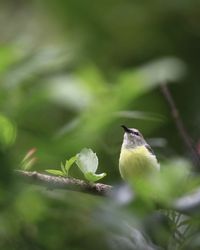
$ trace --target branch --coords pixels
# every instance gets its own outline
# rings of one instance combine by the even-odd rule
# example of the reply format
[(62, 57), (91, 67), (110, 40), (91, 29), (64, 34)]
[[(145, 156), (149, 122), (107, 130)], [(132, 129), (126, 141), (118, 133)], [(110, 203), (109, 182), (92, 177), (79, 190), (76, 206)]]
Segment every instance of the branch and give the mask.
[(34, 184), (39, 184), (46, 187), (50, 189), (63, 189), (68, 190), (86, 192), (84, 193), (89, 193), (102, 196), (108, 196), (112, 189), (112, 186), (100, 183), (89, 183), (85, 181), (79, 179), (64, 177), (53, 176), (45, 174), (42, 174), (35, 171), (34, 172), (28, 171), (16, 170), (17, 175), (24, 179), (25, 181), (30, 182)]
[(181, 118), (178, 110), (176, 106), (175, 102), (167, 85), (168, 84), (161, 84), (161, 90), (163, 94), (163, 95), (168, 103), (171, 110), (172, 116), (176, 125), (177, 128), (184, 143), (188, 149), (191, 155), (192, 159), (195, 164), (195, 165), (200, 166), (200, 158), (198, 154), (194, 148), (193, 147), (192, 139), (191, 138), (187, 132), (185, 127)]
[[(95, 195), (112, 197), (110, 193), (114, 190), (112, 186), (100, 183), (91, 184), (79, 179), (53, 176), (39, 173), (35, 171), (34, 172), (28, 171), (16, 170), (17, 175), (21, 178), (27, 182), (41, 185), (50, 189), (62, 189), (81, 192), (88, 193)], [(200, 207), (200, 188), (194, 192), (177, 199), (168, 207), (182, 213), (189, 214), (196, 212), (199, 213)], [(133, 197), (128, 197), (127, 203), (131, 201)], [(114, 199), (117, 197), (113, 197)]]

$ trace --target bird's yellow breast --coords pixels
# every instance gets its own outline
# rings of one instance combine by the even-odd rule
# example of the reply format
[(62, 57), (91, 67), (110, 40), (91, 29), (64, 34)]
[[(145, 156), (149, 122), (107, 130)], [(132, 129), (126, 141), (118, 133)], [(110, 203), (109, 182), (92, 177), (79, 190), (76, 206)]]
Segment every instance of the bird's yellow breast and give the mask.
[(139, 146), (133, 149), (128, 149), (122, 148), (120, 155), (119, 163), (119, 167), (120, 173), (123, 179), (127, 180), (129, 179), (133, 179), (134, 177), (138, 177), (147, 175), (157, 170), (159, 170), (160, 167), (155, 156), (149, 152), (147, 148), (144, 146)]

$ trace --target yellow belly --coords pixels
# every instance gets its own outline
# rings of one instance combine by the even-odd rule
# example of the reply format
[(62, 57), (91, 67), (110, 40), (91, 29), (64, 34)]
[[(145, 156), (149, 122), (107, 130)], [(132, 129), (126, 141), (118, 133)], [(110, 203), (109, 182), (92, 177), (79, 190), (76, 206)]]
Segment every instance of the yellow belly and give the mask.
[(132, 180), (135, 178), (149, 175), (150, 174), (155, 171), (159, 171), (160, 167), (155, 156), (151, 154), (145, 146), (139, 146), (139, 147), (132, 149), (122, 149), (121, 152), (119, 162), (119, 170), (121, 175), (124, 180)]

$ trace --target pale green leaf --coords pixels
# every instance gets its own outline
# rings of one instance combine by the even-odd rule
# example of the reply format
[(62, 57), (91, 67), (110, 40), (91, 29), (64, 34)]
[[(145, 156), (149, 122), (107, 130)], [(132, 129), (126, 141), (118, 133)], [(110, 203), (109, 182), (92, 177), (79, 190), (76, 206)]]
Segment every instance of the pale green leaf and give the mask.
[(69, 170), (75, 161), (76, 161), (77, 157), (78, 156), (75, 156), (71, 157), (68, 161), (67, 159), (64, 167), (65, 171), (67, 174), (68, 175)]
[(66, 175), (64, 176), (68, 176), (68, 173), (66, 172), (64, 164), (61, 162), (61, 168), (62, 172)]
[(2, 73), (7, 70), (8, 70), (11, 65), (16, 61), (19, 55), (16, 54), (18, 54), (16, 49), (14, 47), (10, 46), (2, 46), (1, 44), (0, 49), (0, 73)]
[(36, 148), (33, 148), (31, 149), (27, 152), (25, 156), (21, 162), (21, 169), (26, 170), (26, 171), (31, 169), (37, 160), (36, 156), (35, 158), (34, 155), (36, 151)]
[(65, 175), (62, 171), (58, 170), (50, 169), (49, 169), (45, 170), (45, 171), (56, 176), (61, 176), (65, 177)]
[(86, 172), (84, 175), (87, 180), (91, 182), (95, 182), (101, 179), (106, 176), (106, 173), (97, 174), (90, 172)]
[(35, 154), (36, 150), (36, 148), (31, 148), (26, 154), (22, 161), (22, 163), (26, 162), (31, 159), (31, 157)]
[(91, 149), (85, 148), (84, 149), (83, 148), (79, 154), (77, 154), (77, 156), (76, 163), (80, 169), (84, 174), (89, 172), (91, 173), (95, 173), (97, 169), (98, 165), (98, 159), (96, 155)]
[(35, 158), (31, 158), (30, 160), (23, 162), (22, 163), (21, 168), (26, 171), (30, 170), (33, 166), (35, 163), (37, 159), (34, 157)]
[(14, 124), (6, 117), (4, 115), (0, 114), (0, 145), (4, 147), (6, 147), (13, 144), (16, 138), (16, 128)]

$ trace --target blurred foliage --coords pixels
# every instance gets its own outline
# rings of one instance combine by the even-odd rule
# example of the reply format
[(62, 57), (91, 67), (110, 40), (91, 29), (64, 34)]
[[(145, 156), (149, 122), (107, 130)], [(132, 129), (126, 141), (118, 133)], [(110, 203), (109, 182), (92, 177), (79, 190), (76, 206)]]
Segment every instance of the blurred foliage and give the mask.
[[(4, 0), (0, 2), (0, 159), (1, 166), (0, 181), (0, 249), (10, 250), (23, 249), (179, 249), (200, 249), (199, 214), (194, 214), (189, 217), (170, 211), (166, 212), (166, 208), (172, 200), (196, 188), (199, 184), (199, 179), (193, 172), (192, 161), (176, 129), (167, 105), (159, 89), (159, 84), (168, 81), (172, 82), (170, 88), (184, 122), (196, 146), (199, 141), (200, 128), (199, 124), (200, 88), (199, 82), (200, 2), (194, 0), (154, 1), (112, 0), (104, 1), (56, 0), (40, 1)], [(107, 176), (101, 181), (117, 185), (121, 182), (118, 169), (118, 160), (122, 137), (121, 124), (140, 129), (154, 149), (161, 164), (162, 171), (159, 177), (148, 182), (138, 182), (136, 189), (139, 198), (129, 204), (119, 204), (115, 201), (78, 193), (50, 190), (21, 183), (14, 175), (13, 170), (20, 167), (20, 163), (26, 153), (33, 148), (37, 148), (35, 170), (59, 169), (61, 161), (68, 159), (86, 147), (92, 148), (98, 155), (100, 172), (106, 172)], [(164, 211), (156, 208), (154, 201), (156, 195), (160, 204), (165, 207)], [(72, 174), (78, 176), (76, 169), (72, 169)], [(122, 192), (123, 199), (128, 195)], [(24, 163), (29, 167), (30, 161)]]

